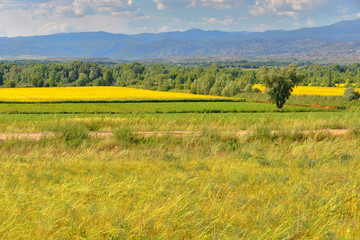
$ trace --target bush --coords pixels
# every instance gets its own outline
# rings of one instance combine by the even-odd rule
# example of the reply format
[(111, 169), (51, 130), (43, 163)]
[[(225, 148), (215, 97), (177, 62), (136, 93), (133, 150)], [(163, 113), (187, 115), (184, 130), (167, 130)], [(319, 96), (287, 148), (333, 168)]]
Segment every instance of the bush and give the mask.
[(247, 84), (244, 89), (245, 93), (252, 93), (253, 91), (252, 87), (254, 86), (251, 84)]
[(82, 124), (75, 122), (61, 122), (55, 126), (54, 131), (55, 135), (60, 139), (64, 140), (67, 144), (72, 146), (76, 146), (80, 145), (83, 141), (89, 138), (88, 131), (86, 127)]
[(16, 81), (14, 80), (9, 80), (5, 82), (5, 87), (8, 88), (15, 88), (16, 86)]
[(347, 88), (344, 92), (344, 95), (343, 95), (348, 101), (357, 100), (360, 98), (360, 93), (356, 91), (355, 90), (353, 87), (349, 87), (351, 88)]
[(138, 141), (138, 140), (131, 130), (131, 129), (127, 127), (123, 127), (114, 131), (114, 135), (116, 140), (120, 142), (123, 146), (129, 146), (134, 143), (136, 144)]
[(254, 88), (251, 90), (255, 93), (262, 93), (262, 91), (258, 88)]

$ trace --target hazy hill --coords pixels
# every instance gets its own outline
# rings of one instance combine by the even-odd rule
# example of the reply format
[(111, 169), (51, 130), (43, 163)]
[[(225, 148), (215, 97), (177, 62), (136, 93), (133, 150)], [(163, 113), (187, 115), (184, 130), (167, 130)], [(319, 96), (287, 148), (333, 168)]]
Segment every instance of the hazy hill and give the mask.
[(350, 21), (343, 21), (329, 26), (310, 28), (306, 28), (290, 31), (283, 30), (262, 32), (234, 32), (206, 31), (195, 29), (182, 32), (170, 32), (155, 34), (146, 33), (137, 35), (113, 34), (102, 32), (66, 33), (41, 36), (6, 38), (0, 38), (0, 57), (4, 58), (11, 57), (73, 57), (77, 58), (88, 57), (107, 57), (113, 59), (124, 59), (129, 60), (149, 58), (196, 57), (222, 57), (245, 58), (293, 58), (314, 60), (315, 59), (340, 59), (347, 60), (360, 59), (360, 19)]

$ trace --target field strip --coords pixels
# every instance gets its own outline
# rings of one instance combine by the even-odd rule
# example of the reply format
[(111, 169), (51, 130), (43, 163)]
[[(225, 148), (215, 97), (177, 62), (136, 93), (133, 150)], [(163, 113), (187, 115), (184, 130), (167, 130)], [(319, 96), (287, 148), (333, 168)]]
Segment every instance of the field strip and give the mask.
[[(16, 139), (20, 140), (24, 139), (33, 140), (39, 140), (42, 138), (50, 138), (55, 137), (55, 132), (27, 132), (25, 133), (7, 132), (4, 133), (0, 133), (0, 141), (11, 139)], [(158, 131), (140, 131), (134, 132), (134, 134), (149, 137), (153, 135), (160, 136), (169, 135), (178, 136), (201, 135), (202, 131), (165, 131), (162, 130)], [(299, 133), (308, 134), (321, 132), (325, 132), (334, 135), (343, 135), (349, 132), (349, 129), (320, 129), (318, 130), (293, 130), (285, 131), (284, 134), (297, 132)], [(88, 133), (91, 138), (106, 138), (113, 137), (115, 133), (108, 131), (93, 131)], [(248, 130), (241, 130), (234, 133), (238, 136), (241, 136), (252, 133)], [(226, 131), (222, 131), (218, 133), (228, 134), (232, 134), (235, 132)], [(282, 131), (276, 130), (272, 130), (271, 133), (274, 134), (279, 133), (283, 133)]]

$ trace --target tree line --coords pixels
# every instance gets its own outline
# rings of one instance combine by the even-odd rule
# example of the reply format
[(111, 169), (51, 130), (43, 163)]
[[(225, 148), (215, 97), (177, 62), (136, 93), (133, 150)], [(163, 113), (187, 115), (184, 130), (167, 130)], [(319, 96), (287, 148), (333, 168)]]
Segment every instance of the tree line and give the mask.
[[(53, 62), (45, 63), (27, 62), (23, 64), (12, 62), (0, 62), (0, 87), (55, 87), (78, 86), (125, 86), (136, 87), (154, 90), (167, 91), (172, 89), (197, 94), (206, 94), (231, 97), (243, 92), (253, 92), (252, 85), (262, 81), (257, 69), (246, 69), (238, 67), (230, 67), (224, 63), (214, 63), (204, 66), (195, 64), (185, 65), (160, 63), (150, 64), (143, 64), (136, 62), (107, 65), (78, 61), (74, 61), (69, 63), (57, 63)], [(296, 70), (304, 76), (301, 80), (300, 85), (326, 86), (333, 86), (338, 83), (360, 84), (360, 63), (349, 65), (319, 65), (315, 64), (303, 65)]]

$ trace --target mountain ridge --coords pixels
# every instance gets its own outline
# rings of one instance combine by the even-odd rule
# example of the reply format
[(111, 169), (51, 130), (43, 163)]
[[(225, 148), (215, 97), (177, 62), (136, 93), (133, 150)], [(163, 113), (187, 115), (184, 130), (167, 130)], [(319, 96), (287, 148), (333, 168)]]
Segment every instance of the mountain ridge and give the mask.
[(302, 28), (288, 31), (282, 30), (274, 30), (263, 32), (226, 32), (215, 30), (207, 31), (195, 28), (185, 31), (176, 31), (160, 33), (143, 33), (131, 35), (119, 33), (110, 33), (102, 31), (92, 32), (59, 33), (46, 35), (11, 37), (0, 37), (0, 58), (10, 57), (14, 58), (23, 56), (42, 57), (64, 57), (68, 58), (77, 57), (81, 58), (88, 57), (104, 57), (116, 60), (118, 59), (133, 60), (156, 58), (189, 57), (219, 57), (248, 58), (297, 58), (303, 60), (326, 59), (360, 59), (360, 50), (358, 42), (360, 41), (360, 19), (348, 21), (342, 21), (328, 26), (309, 28)]

